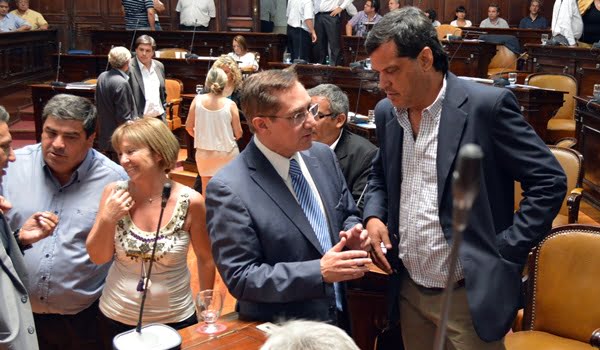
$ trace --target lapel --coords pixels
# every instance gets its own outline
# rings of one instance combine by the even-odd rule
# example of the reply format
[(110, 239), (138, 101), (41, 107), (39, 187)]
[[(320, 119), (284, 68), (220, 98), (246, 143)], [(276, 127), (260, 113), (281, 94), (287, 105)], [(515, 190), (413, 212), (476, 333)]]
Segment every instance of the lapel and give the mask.
[[(25, 285), (25, 281), (27, 280), (27, 271), (21, 254), (22, 254), (14, 238), (10, 236), (12, 233), (7, 223), (3, 214), (0, 214), (0, 235), (4, 236), (3, 242), (0, 246), (0, 270), (4, 272), (12, 281), (14, 286), (18, 289), (20, 293), (27, 293)], [(11, 252), (8, 254), (7, 249)]]
[(268, 160), (256, 146), (252, 139), (244, 151), (246, 163), (249, 169), (250, 176), (255, 183), (263, 190), (265, 194), (271, 198), (275, 206), (279, 207), (292, 224), (302, 233), (321, 254), (324, 254), (320, 244), (311, 226), (302, 209), (284, 182)]
[(395, 223), (396, 225), (399, 220), (399, 206), (402, 176), (402, 158), (403, 134), (404, 130), (400, 125), (396, 117), (390, 102), (389, 117), (385, 125), (385, 144), (387, 167), (389, 167), (389, 172), (388, 174), (390, 179), (387, 183), (388, 188), (386, 192), (390, 194), (390, 213), (387, 214), (396, 218)]
[(159, 68), (159, 66), (155, 60), (153, 60), (154, 65), (156, 74), (159, 78), (160, 89), (164, 89), (165, 79), (164, 72), (163, 70)]
[(133, 69), (131, 69), (133, 77), (135, 80), (140, 89), (142, 97), (144, 95), (144, 91), (145, 91), (141, 70), (141, 68), (138, 64), (138, 60), (135, 56), (132, 60), (131, 65)]
[(438, 190), (438, 204), (441, 205), (444, 192), (449, 183), (448, 179), (453, 164), (458, 152), (468, 117), (468, 114), (464, 105), (468, 98), (467, 94), (459, 80), (454, 74), (448, 72), (447, 79), (446, 95), (443, 102), (438, 135), (437, 164)]
[(338, 143), (335, 149), (335, 153), (337, 157), (339, 162), (342, 163), (342, 160), (346, 158), (348, 155), (348, 146), (347, 148), (348, 136), (345, 128), (346, 127), (342, 128), (342, 134)]

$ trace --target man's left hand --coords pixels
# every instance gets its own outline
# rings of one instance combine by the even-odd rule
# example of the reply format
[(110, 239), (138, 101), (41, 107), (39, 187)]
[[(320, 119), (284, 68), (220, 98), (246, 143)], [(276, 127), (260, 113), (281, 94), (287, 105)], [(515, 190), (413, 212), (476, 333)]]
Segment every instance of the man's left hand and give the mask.
[(348, 231), (340, 231), (339, 235), (341, 240), (342, 237), (346, 238), (346, 242), (345, 246), (349, 249), (354, 250), (363, 250), (368, 252), (371, 248), (371, 242), (367, 231), (363, 228), (362, 224), (357, 224)]
[(52, 234), (59, 220), (58, 217), (54, 213), (45, 211), (47, 212), (36, 212), (24, 223), (19, 232), (19, 240), (22, 245), (27, 245), (32, 244)]
[(334, 17), (339, 15), (343, 10), (341, 7), (337, 7), (337, 8), (333, 10), (330, 14), (331, 17)]

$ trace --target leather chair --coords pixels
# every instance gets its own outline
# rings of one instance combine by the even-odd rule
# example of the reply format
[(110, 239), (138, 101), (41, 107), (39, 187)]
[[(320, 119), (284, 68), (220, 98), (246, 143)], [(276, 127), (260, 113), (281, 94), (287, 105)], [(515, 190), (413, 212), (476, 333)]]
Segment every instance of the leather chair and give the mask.
[(95, 78), (89, 78), (91, 79), (87, 79), (83, 81), (84, 83), (89, 84), (94, 84), (94, 86), (97, 82), (97, 79)]
[(488, 68), (488, 78), (492, 78), (500, 74), (517, 71), (517, 63), (518, 55), (513, 52), (504, 45), (496, 45), (496, 53), (489, 63)]
[(577, 82), (573, 76), (567, 74), (553, 73), (534, 73), (527, 76), (525, 80), (525, 84), (531, 85), (544, 88), (549, 88), (565, 92), (563, 106), (557, 111), (555, 116), (549, 120), (547, 127), (547, 131), (546, 142), (553, 143), (562, 138), (575, 136), (575, 121), (574, 117), (575, 111), (575, 102), (573, 97), (577, 95)]
[(183, 57), (188, 53), (188, 50), (181, 48), (165, 48), (156, 51), (158, 59), (159, 58), (177, 58), (177, 53), (180, 53), (180, 56)]
[(166, 99), (166, 107), (165, 105), (167, 123), (170, 130), (177, 130), (183, 126), (182, 121), (180, 115), (180, 105), (182, 101), (181, 95), (183, 91), (183, 84), (181, 80), (172, 78), (167, 78), (169, 79), (165, 79)]
[(584, 225), (566, 225), (554, 228), (548, 236), (533, 249), (528, 259), (529, 275), (527, 282), (527, 302), (524, 314), (524, 330), (508, 334), (504, 337), (506, 350), (590, 350), (590, 336), (598, 326), (600, 318), (600, 308), (597, 303), (598, 295), (597, 278), (600, 274), (600, 226)]
[(447, 35), (458, 36), (462, 36), (462, 29), (448, 24), (442, 24), (436, 28), (438, 37), (438, 40), (443, 40), (447, 38)]
[[(579, 209), (583, 191), (582, 184), (584, 174), (583, 157), (579, 152), (574, 149), (554, 146), (548, 146), (561, 165), (567, 177), (567, 195), (562, 204), (559, 212), (553, 222), (553, 227), (561, 225), (577, 223), (578, 219)], [(515, 210), (517, 209), (521, 200), (523, 195), (520, 183), (515, 182)]]

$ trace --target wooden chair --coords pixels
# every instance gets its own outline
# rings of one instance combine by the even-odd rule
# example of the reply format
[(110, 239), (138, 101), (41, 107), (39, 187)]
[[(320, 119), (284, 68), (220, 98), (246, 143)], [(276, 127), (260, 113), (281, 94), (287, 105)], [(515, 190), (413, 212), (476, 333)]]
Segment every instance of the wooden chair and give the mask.
[(183, 126), (182, 121), (180, 115), (180, 105), (182, 101), (181, 95), (183, 91), (183, 85), (182, 81), (178, 79), (169, 78), (165, 80), (166, 98), (167, 102), (165, 106), (167, 123), (170, 130), (177, 130)]
[(496, 53), (490, 62), (488, 66), (488, 78), (492, 78), (497, 75), (510, 72), (513, 72), (517, 70), (517, 63), (518, 55), (513, 52), (504, 45), (496, 45)]
[(544, 88), (549, 88), (566, 92), (563, 105), (549, 121), (547, 125), (547, 141), (552, 143), (562, 138), (575, 136), (575, 102), (573, 97), (577, 95), (577, 80), (572, 76), (567, 74), (553, 73), (534, 73), (527, 76), (525, 80), (525, 84), (531, 85)]
[(87, 79), (83, 81), (84, 83), (89, 84), (94, 84), (94, 86), (97, 82), (97, 79), (95, 78), (89, 78), (91, 79)]
[(598, 307), (598, 289), (597, 278), (600, 274), (600, 227), (589, 225), (567, 225), (554, 228), (548, 236), (533, 249), (528, 260), (529, 274), (527, 282), (527, 302), (524, 314), (523, 330), (505, 335), (505, 345), (507, 350), (585, 350), (590, 349), (590, 336), (598, 326), (600, 318), (600, 307)]
[(448, 24), (442, 24), (436, 28), (437, 33), (438, 37), (438, 40), (443, 40), (447, 38), (447, 35), (458, 36), (462, 36), (462, 29)]
[(177, 58), (177, 53), (182, 53), (179, 55), (186, 56), (184, 55), (188, 53), (188, 50), (181, 48), (166, 48), (158, 50), (157, 51), (159, 58)]
[[(553, 227), (561, 225), (578, 223), (578, 220), (580, 203), (582, 198), (582, 183), (584, 174), (583, 157), (579, 152), (574, 149), (554, 146), (548, 146), (559, 162), (563, 169), (567, 177), (567, 195), (562, 204), (559, 212), (553, 222)], [(522, 189), (519, 182), (515, 182), (515, 211), (518, 207), (523, 197)]]

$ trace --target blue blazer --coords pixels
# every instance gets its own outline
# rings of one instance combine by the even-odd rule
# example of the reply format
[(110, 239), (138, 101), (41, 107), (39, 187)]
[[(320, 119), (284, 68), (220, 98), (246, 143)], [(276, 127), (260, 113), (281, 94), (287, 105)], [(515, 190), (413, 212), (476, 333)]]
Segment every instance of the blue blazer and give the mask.
[[(240, 155), (215, 175), (208, 184), (206, 194), (207, 224), (212, 244), (212, 252), (219, 271), (231, 293), (238, 301), (238, 310), (241, 318), (265, 321), (295, 318), (300, 318), (336, 322), (336, 312), (333, 284), (323, 282), (320, 268), (320, 260), (324, 253), (314, 232), (302, 209), (279, 175), (252, 140)], [(329, 225), (333, 244), (339, 241), (338, 232), (360, 222), (353, 199), (338, 165), (334, 154), (328, 146), (315, 142), (310, 149), (301, 153), (322, 199)]]
[[(440, 222), (446, 239), (450, 242), (452, 235), (452, 200), (451, 177), (459, 148), (468, 142), (480, 145), (485, 155), (481, 166), (481, 181), (479, 194), (474, 203), (460, 251), (460, 259), (464, 273), (469, 307), (476, 331), (482, 340), (489, 341), (498, 340), (504, 336), (512, 323), (520, 303), (521, 273), (530, 249), (548, 233), (553, 219), (559, 210), (566, 191), (566, 178), (560, 165), (544, 143), (522, 116), (515, 96), (507, 89), (500, 89), (460, 79), (448, 72), (446, 94), (443, 104), (438, 137), (437, 161), (438, 199)], [(398, 257), (399, 204), (402, 176), (402, 157), (403, 131), (394, 114), (391, 102), (387, 99), (379, 102), (375, 110), (377, 133), (380, 149), (373, 163), (373, 169), (369, 179), (363, 218), (378, 217), (387, 223), (393, 248), (386, 256), (397, 273), (401, 273), (402, 265)], [(519, 210), (514, 212), (514, 181), (520, 181), (525, 194)]]

